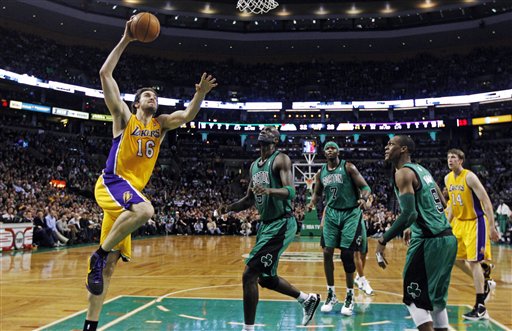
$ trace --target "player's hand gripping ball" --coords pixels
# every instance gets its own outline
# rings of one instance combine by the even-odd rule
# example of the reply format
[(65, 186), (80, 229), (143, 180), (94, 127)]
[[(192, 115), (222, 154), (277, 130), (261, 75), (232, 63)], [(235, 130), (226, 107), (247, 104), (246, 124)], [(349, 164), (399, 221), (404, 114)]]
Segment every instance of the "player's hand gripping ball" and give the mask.
[(154, 41), (159, 35), (160, 31), (160, 24), (156, 16), (150, 13), (146, 12), (141, 12), (133, 17), (130, 25), (130, 29), (131, 35), (139, 41), (146, 43)]

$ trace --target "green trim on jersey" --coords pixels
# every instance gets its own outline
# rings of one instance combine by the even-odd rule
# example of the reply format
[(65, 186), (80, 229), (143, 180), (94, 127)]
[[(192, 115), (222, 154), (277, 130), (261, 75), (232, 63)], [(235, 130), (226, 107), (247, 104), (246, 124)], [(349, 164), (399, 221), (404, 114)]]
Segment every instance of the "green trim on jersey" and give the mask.
[(351, 177), (346, 170), (346, 161), (341, 159), (338, 165), (334, 170), (328, 170), (328, 165), (327, 163), (322, 166), (320, 174), (320, 180), (324, 188), (326, 200), (326, 206), (334, 209), (341, 210), (351, 209), (358, 206), (357, 200), (358, 200), (359, 193)]
[[(415, 190), (415, 205), (418, 215), (416, 220), (411, 226), (411, 237), (432, 237), (446, 230), (451, 228), (451, 227), (445, 215), (443, 206), (439, 196), (438, 195), (435, 182), (432, 176), (428, 170), (419, 164), (407, 163), (403, 166), (412, 170), (415, 174), (420, 184), (419, 188)], [(396, 196), (399, 197), (399, 192), (393, 177), (393, 183)]]
[[(269, 195), (255, 195), (255, 206), (260, 215), (260, 221), (276, 220), (292, 213), (291, 200), (279, 199)], [(283, 188), (283, 186), (279, 174), (274, 174), (272, 169), (275, 158), (281, 153), (279, 151), (275, 151), (265, 162), (261, 167), (259, 164), (261, 157), (252, 163), (251, 168), (251, 175), (252, 185), (259, 185), (266, 188)]]

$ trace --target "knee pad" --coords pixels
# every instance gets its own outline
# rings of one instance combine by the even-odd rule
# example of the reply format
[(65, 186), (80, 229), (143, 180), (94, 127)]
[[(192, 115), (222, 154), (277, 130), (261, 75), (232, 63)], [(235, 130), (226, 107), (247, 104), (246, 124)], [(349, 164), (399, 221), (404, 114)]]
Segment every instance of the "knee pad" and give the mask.
[(413, 303), (409, 304), (411, 305), (407, 305), (407, 307), (412, 318), (417, 328), (418, 327), (426, 323), (431, 322), (432, 322), (432, 317), (429, 311), (419, 308)]
[(259, 276), (258, 282), (261, 287), (266, 288), (273, 290), (277, 288), (279, 283), (279, 278), (276, 276), (269, 277), (265, 277), (261, 276), (260, 278)]
[(446, 308), (439, 310), (434, 309), (432, 313), (433, 325), (434, 328), (444, 328), (448, 329), (449, 327), (449, 323), (448, 316)]
[(344, 267), (345, 273), (354, 273), (356, 269), (356, 267), (354, 261), (354, 251), (346, 249), (342, 249), (340, 256), (341, 259)]

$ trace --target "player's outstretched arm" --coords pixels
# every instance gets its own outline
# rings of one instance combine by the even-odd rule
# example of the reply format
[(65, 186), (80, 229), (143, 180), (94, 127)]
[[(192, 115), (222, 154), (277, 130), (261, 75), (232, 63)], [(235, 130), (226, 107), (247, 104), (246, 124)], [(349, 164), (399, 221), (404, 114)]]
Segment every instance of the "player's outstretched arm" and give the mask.
[(215, 78), (211, 75), (207, 75), (207, 73), (203, 73), (199, 83), (195, 85), (196, 92), (193, 98), (188, 106), (185, 110), (180, 111), (176, 111), (171, 114), (166, 114), (158, 116), (158, 120), (164, 130), (172, 130), (180, 126), (193, 120), (199, 112), (202, 101), (205, 99), (206, 94), (210, 92), (214, 88), (218, 85)]
[(232, 211), (237, 212), (245, 210), (249, 208), (254, 205), (255, 200), (254, 195), (252, 189), (252, 179), (248, 187), (246, 194), (243, 198), (229, 205), (223, 205), (218, 208), (217, 212), (221, 215)]
[(135, 40), (132, 35), (129, 28), (133, 18), (133, 16), (126, 24), (124, 33), (121, 39), (111, 52), (101, 68), (99, 73), (103, 91), (105, 102), (113, 118), (113, 132), (115, 137), (123, 130), (131, 115), (128, 107), (124, 101), (122, 100), (117, 82), (113, 79), (113, 72), (118, 63), (123, 52), (131, 41)]

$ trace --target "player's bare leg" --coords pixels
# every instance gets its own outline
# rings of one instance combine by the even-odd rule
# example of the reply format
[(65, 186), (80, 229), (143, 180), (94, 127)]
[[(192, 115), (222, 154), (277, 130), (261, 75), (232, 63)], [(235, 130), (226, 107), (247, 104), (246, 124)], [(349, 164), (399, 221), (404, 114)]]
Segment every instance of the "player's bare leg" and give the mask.
[(116, 264), (120, 257), (120, 252), (116, 251), (108, 254), (106, 265), (103, 271), (104, 289), (101, 295), (94, 295), (89, 292), (88, 301), (88, 308), (86, 318), (86, 323), (93, 321), (97, 322), (99, 319), (105, 297), (107, 293), (111, 277), (115, 269)]

